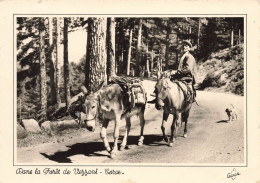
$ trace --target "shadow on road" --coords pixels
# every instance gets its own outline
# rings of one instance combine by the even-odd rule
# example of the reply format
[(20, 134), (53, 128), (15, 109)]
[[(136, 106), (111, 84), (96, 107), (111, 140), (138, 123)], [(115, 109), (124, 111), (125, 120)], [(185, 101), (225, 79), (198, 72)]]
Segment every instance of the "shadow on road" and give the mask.
[(214, 123), (228, 123), (228, 120), (221, 120), (216, 122)]
[[(108, 157), (108, 154), (101, 154), (100, 151), (104, 151), (105, 149), (103, 143), (104, 142), (89, 142), (85, 143), (77, 143), (73, 145), (69, 146), (67, 146), (69, 149), (65, 151), (60, 151), (56, 152), (52, 155), (49, 155), (45, 153), (41, 153), (41, 155), (42, 155), (50, 160), (60, 163), (73, 163), (70, 158), (71, 156), (78, 155), (93, 156), (97, 157), (99, 156)], [(165, 142), (161, 142), (163, 139), (161, 135), (160, 136), (156, 135), (145, 135), (144, 138), (144, 145), (155, 146), (165, 145)], [(128, 139), (128, 146), (133, 145), (131, 146), (137, 145), (139, 137), (140, 136), (129, 136)], [(123, 138), (124, 137), (120, 136), (119, 140), (122, 140)], [(110, 143), (111, 148), (113, 144), (114, 143)], [(118, 144), (118, 147), (120, 147), (120, 144)]]
[(73, 145), (69, 146), (66, 147), (70, 148), (66, 151), (61, 151), (57, 152), (52, 155), (49, 155), (45, 153), (41, 153), (43, 156), (51, 160), (55, 161), (59, 163), (72, 163), (71, 159), (68, 157), (81, 154), (87, 156), (108, 156), (103, 154), (97, 153), (96, 152), (105, 150), (104, 149), (104, 146), (102, 142), (91, 142), (87, 143), (77, 143)]
[[(150, 145), (155, 143), (158, 142), (162, 141), (163, 139), (162, 135), (144, 135), (144, 145)], [(128, 139), (128, 144), (137, 144), (138, 142), (139, 136), (129, 136)]]

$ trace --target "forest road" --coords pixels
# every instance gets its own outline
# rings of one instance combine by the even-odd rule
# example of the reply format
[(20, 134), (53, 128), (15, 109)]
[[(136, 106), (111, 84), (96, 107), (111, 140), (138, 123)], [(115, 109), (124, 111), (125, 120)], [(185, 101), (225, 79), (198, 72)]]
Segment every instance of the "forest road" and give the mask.
[[(128, 140), (128, 147), (123, 151), (118, 151), (116, 158), (114, 159), (109, 158), (108, 154), (105, 150), (99, 134), (101, 129), (97, 128), (94, 132), (85, 131), (81, 134), (73, 137), (67, 141), (56, 143), (46, 143), (30, 147), (17, 148), (17, 164), (21, 165), (25, 164), (48, 165), (64, 163), (79, 165), (118, 164), (128, 164), (143, 163), (140, 165), (148, 165), (162, 163), (167, 165), (176, 166), (180, 165), (183, 166), (201, 166), (208, 165), (212, 166), (225, 165), (244, 165), (246, 162), (246, 123), (244, 117), (245, 109), (244, 105), (245, 101), (243, 97), (230, 94), (199, 91), (197, 93), (197, 101), (199, 105), (193, 104), (188, 123), (188, 138), (183, 138), (183, 130), (184, 124), (178, 130), (178, 135), (173, 147), (169, 147), (166, 142), (162, 139), (161, 125), (162, 117), (162, 112), (155, 109), (154, 104), (148, 104), (146, 108), (145, 115), (146, 124), (144, 131), (144, 142), (143, 146), (137, 146), (137, 143), (140, 131), (140, 126), (136, 116), (132, 118), (132, 125)], [(231, 104), (235, 105), (238, 115), (238, 121), (227, 122), (228, 117), (225, 111), (226, 107)], [(154, 89), (155, 81), (144, 80), (143, 84), (148, 93), (148, 100), (153, 99), (150, 95)], [(113, 136), (112, 132), (114, 124), (111, 122), (108, 129), (108, 138), (109, 142), (113, 143)], [(165, 127), (168, 135), (170, 134), (170, 128), (172, 121), (172, 116), (171, 114)], [(119, 142), (121, 142), (124, 129), (124, 123), (120, 129), (120, 138)]]

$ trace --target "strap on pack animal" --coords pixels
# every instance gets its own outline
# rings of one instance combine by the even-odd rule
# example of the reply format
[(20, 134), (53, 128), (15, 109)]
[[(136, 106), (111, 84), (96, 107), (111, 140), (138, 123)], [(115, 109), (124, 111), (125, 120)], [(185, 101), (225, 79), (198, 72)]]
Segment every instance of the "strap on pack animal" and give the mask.
[(119, 84), (123, 91), (125, 100), (126, 100), (128, 107), (127, 111), (126, 112), (130, 110), (136, 106), (136, 104), (145, 104), (147, 100), (147, 98), (146, 93), (143, 87), (142, 83), (139, 79), (127, 77), (114, 77), (110, 79), (109, 84)]

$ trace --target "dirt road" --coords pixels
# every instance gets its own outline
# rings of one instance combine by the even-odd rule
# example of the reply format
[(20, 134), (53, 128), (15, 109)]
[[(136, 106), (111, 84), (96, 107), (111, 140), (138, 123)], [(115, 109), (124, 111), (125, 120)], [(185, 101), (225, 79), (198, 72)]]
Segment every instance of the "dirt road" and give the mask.
[[(245, 158), (246, 145), (245, 147), (246, 136), (245, 129), (246, 125), (244, 118), (244, 97), (227, 94), (198, 91), (197, 99), (199, 106), (194, 104), (192, 108), (188, 124), (188, 137), (183, 139), (183, 126), (179, 128), (177, 140), (174, 142), (174, 146), (170, 147), (163, 141), (160, 127), (162, 118), (162, 111), (155, 110), (154, 105), (148, 104), (145, 114), (146, 124), (144, 132), (145, 138), (143, 146), (136, 146), (140, 129), (136, 116), (132, 120), (132, 127), (128, 141), (128, 148), (123, 151), (119, 151), (115, 159), (110, 159), (107, 152), (104, 149), (103, 144), (99, 136), (99, 129), (92, 133), (84, 130), (80, 135), (74, 136), (69, 140), (57, 143), (47, 143), (38, 145), (34, 147), (25, 147), (17, 149), (17, 164), (36, 164), (47, 165), (61, 163), (66, 163), (88, 165), (92, 164), (145, 163), (150, 163), (154, 164), (161, 163), (169, 163), (169, 165), (212, 165), (216, 166), (221, 165), (236, 165), (245, 163)], [(227, 122), (227, 116), (224, 109), (230, 104), (234, 104), (239, 117), (237, 121)], [(149, 99), (155, 83), (151, 81), (144, 80), (144, 85), (147, 90)], [(113, 138), (112, 133), (113, 123), (109, 124), (108, 136), (109, 140), (112, 144)], [(169, 135), (172, 117), (169, 117), (167, 125), (167, 132)], [(123, 136), (124, 127), (122, 126), (119, 134)]]

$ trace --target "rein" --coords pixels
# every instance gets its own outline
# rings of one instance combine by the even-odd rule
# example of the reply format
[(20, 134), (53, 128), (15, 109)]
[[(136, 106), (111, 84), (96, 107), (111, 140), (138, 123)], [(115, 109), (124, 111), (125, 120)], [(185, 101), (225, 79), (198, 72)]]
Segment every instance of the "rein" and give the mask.
[[(95, 120), (100, 119), (101, 119), (102, 113), (100, 111), (100, 105), (101, 107), (100, 100), (100, 94), (98, 94), (96, 98), (87, 99), (89, 100), (93, 100), (97, 101), (97, 110), (95, 116), (91, 119), (85, 120), (87, 123), (87, 121), (91, 121), (95, 119)], [(87, 96), (86, 98), (88, 98)]]
[[(168, 92), (170, 91), (167, 91), (167, 95), (164, 99), (158, 96), (158, 95), (157, 93), (157, 98), (162, 101), (163, 101), (168, 97), (169, 93)], [(167, 88), (166, 88), (167, 90), (169, 89)]]

